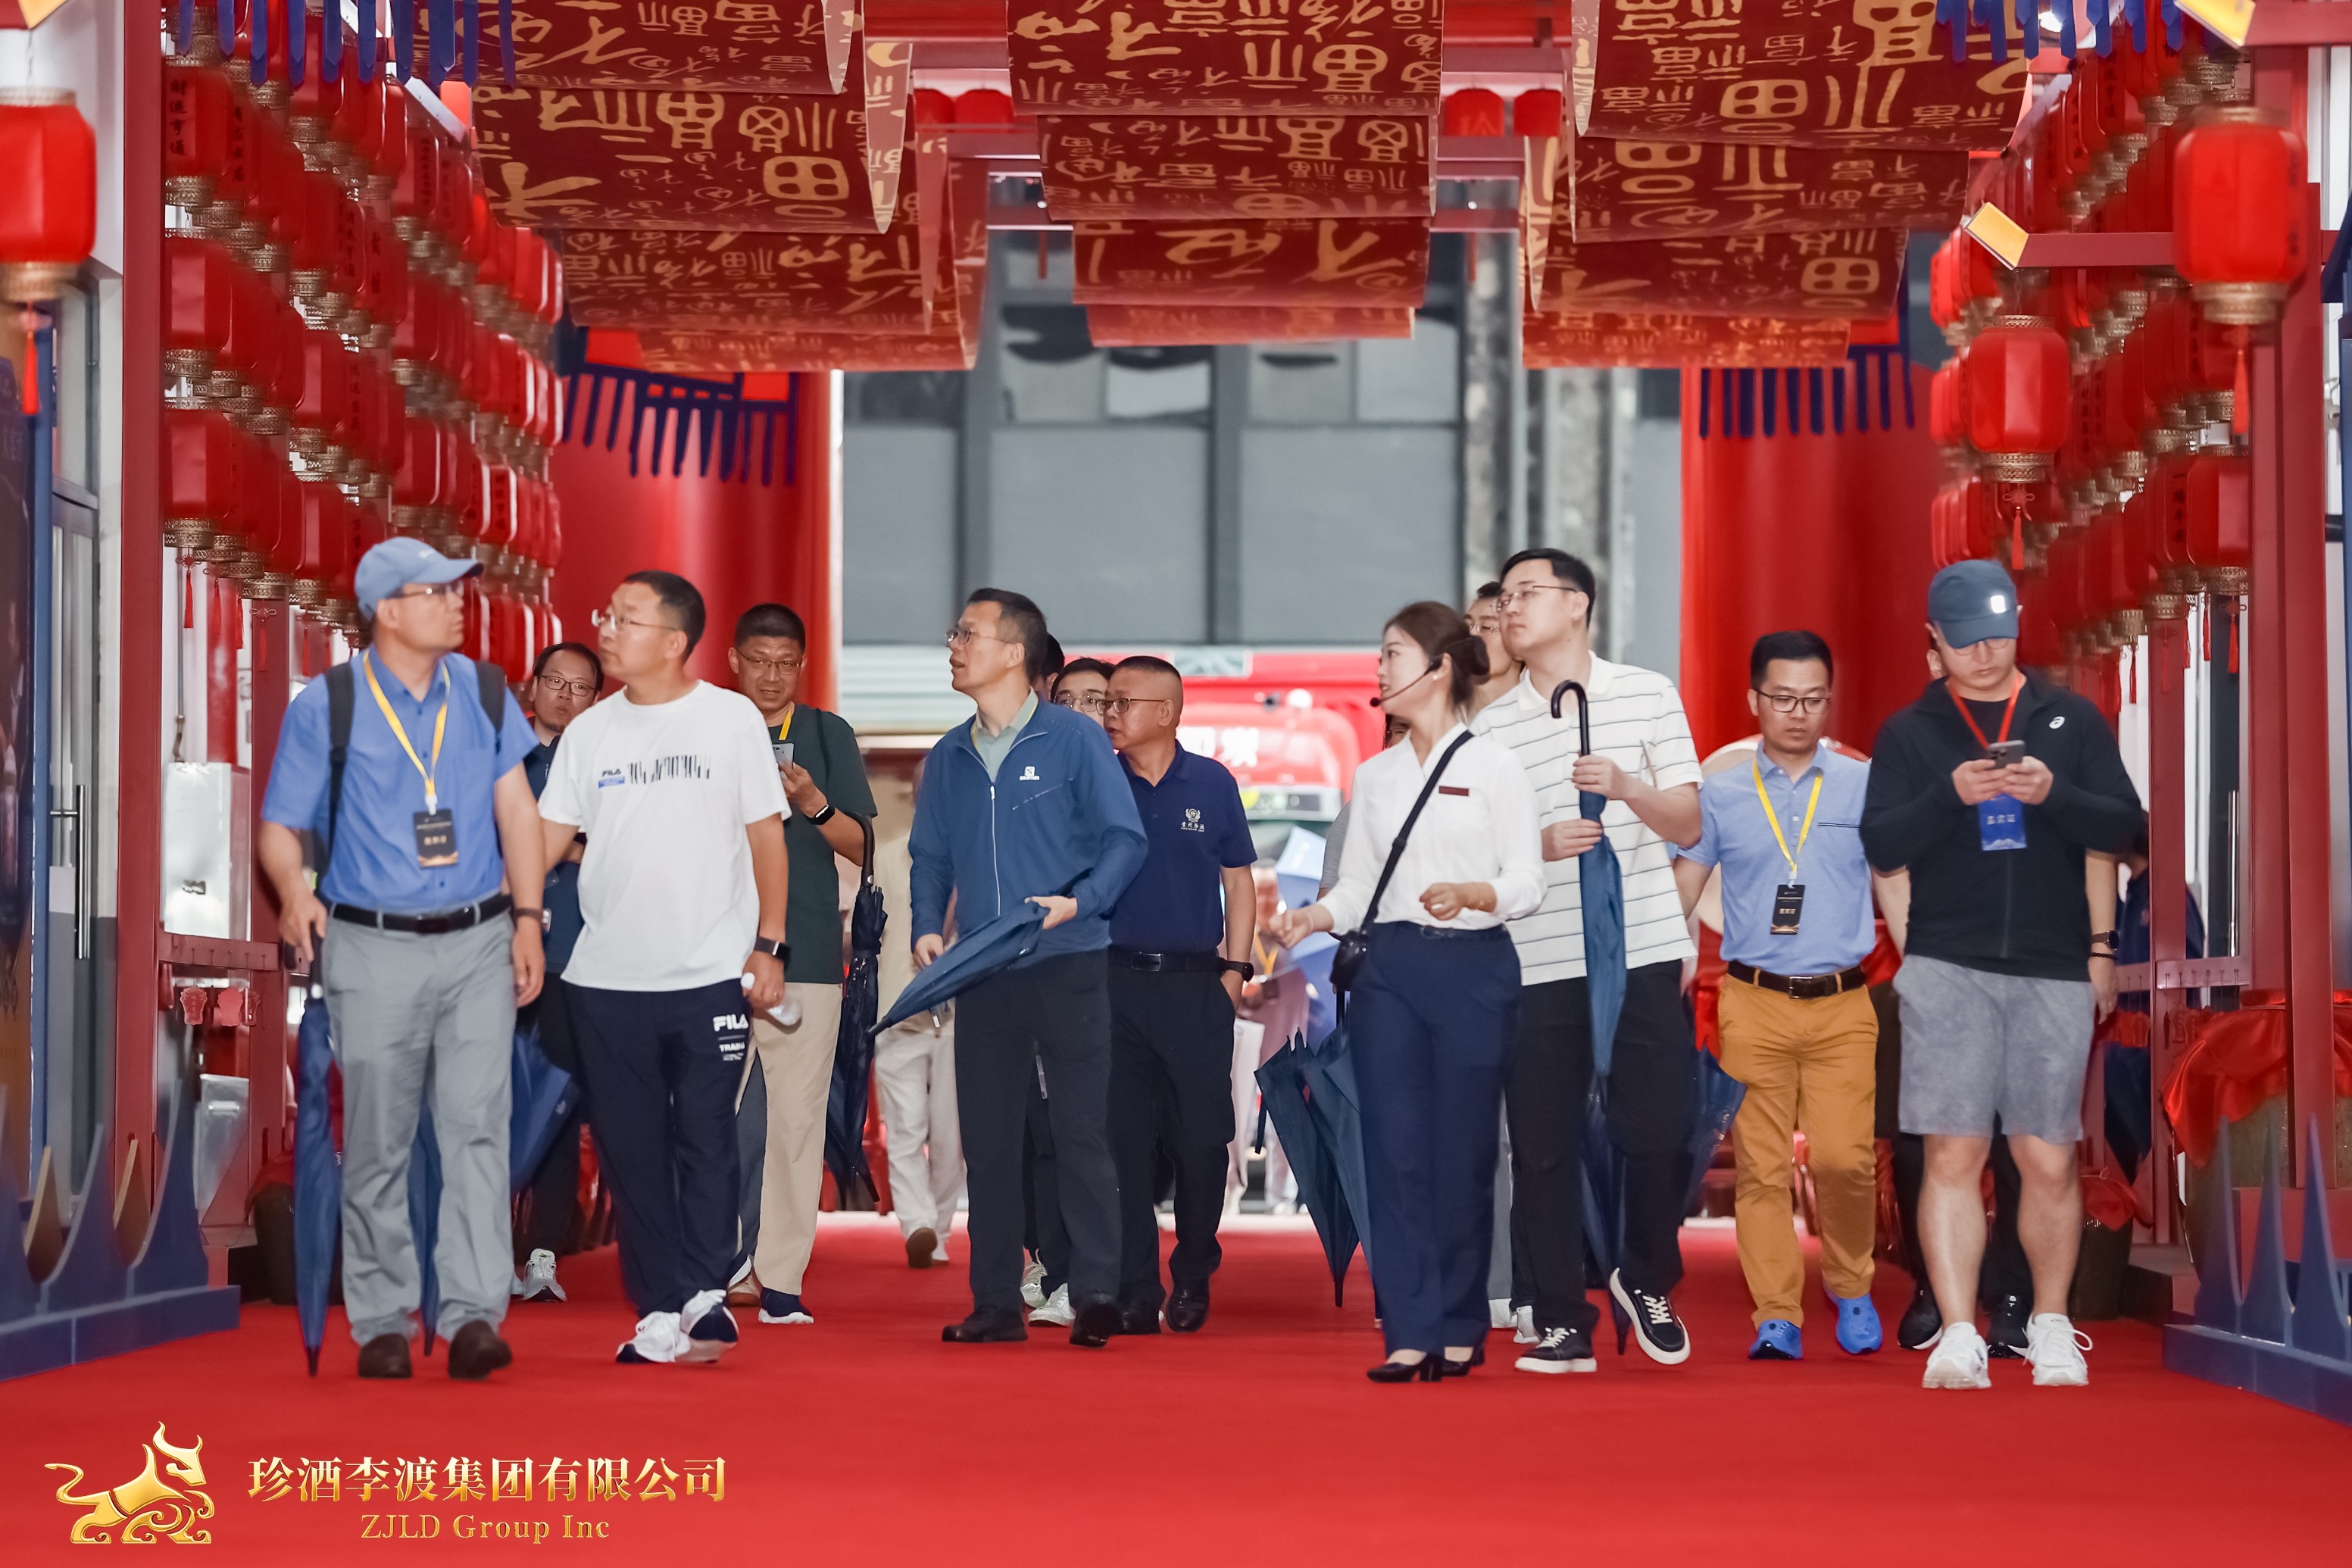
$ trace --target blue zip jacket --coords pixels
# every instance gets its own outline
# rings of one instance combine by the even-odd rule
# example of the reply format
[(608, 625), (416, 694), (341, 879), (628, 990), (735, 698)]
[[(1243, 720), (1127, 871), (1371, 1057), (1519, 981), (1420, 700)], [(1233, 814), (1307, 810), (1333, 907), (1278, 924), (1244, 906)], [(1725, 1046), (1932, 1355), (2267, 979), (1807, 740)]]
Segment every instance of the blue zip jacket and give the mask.
[(1072, 710), (1041, 701), (1007, 752), (992, 782), (971, 740), (970, 721), (957, 725), (935, 745), (925, 763), (909, 843), (915, 937), (943, 932), (950, 891), (956, 895), (959, 924), (970, 931), (1035, 896), (1067, 893), (1078, 902), (1075, 918), (1045, 933), (1026, 964), (1046, 957), (1108, 948), (1109, 912), (1146, 858), (1147, 842), (1129, 787), (1101, 726)]

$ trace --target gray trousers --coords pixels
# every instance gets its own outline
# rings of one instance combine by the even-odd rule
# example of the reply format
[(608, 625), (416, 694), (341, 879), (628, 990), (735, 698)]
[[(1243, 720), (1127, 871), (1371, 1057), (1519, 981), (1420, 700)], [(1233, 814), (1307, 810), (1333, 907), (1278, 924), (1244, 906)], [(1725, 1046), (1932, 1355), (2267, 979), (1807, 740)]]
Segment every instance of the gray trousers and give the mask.
[(509, 1303), (512, 1273), (509, 1144), (511, 1049), (515, 1021), (510, 921), (502, 916), (462, 931), (429, 936), (383, 931), (331, 919), (320, 959), (343, 1081), (344, 1133), (342, 1221), (344, 1295), (353, 1339), (362, 1344), (384, 1333), (412, 1334), (421, 1293), (407, 1201), (408, 1167), (421, 1106), (429, 1094), (444, 1181), (434, 1259), (439, 1293), (438, 1331), (446, 1337), (471, 1320), (499, 1324)]

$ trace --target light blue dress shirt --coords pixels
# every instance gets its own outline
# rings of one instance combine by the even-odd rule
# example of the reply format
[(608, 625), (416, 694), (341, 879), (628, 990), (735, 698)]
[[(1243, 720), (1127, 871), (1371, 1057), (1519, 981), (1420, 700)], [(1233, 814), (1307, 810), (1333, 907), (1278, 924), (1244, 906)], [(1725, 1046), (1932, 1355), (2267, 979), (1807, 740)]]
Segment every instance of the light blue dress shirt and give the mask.
[[(1702, 837), (1680, 856), (1721, 869), (1725, 959), (1789, 977), (1829, 974), (1858, 964), (1875, 946), (1874, 915), (1869, 869), (1859, 832), (1869, 764), (1843, 755), (1824, 742), (1818, 747), (1812, 763), (1792, 778), (1757, 751), (1753, 762), (1722, 769), (1701, 785)], [(1792, 878), (1756, 788), (1759, 773), (1789, 849), (1798, 857), (1797, 880), (1805, 889), (1800, 929), (1791, 935), (1773, 935), (1770, 929), (1776, 889)], [(1801, 851), (1799, 843), (1815, 776), (1822, 779), (1821, 799)]]

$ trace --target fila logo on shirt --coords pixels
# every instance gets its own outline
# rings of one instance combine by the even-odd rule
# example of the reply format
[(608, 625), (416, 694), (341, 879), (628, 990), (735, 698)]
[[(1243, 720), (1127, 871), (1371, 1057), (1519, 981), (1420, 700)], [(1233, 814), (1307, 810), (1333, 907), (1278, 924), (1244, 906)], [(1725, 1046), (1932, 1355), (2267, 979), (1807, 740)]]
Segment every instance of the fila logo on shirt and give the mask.
[(596, 787), (600, 790), (626, 783), (625, 772), (618, 768), (608, 767), (601, 771), (597, 780)]
[(748, 1031), (751, 1024), (747, 1014), (715, 1015), (712, 1021), (714, 1033), (725, 1033), (732, 1031)]
[(1197, 808), (1186, 808), (1183, 820), (1179, 826), (1181, 830), (1205, 834), (1206, 829), (1202, 818), (1202, 812)]
[(1038, 774), (1034, 764), (1025, 766), (1017, 782), (1041, 782)]

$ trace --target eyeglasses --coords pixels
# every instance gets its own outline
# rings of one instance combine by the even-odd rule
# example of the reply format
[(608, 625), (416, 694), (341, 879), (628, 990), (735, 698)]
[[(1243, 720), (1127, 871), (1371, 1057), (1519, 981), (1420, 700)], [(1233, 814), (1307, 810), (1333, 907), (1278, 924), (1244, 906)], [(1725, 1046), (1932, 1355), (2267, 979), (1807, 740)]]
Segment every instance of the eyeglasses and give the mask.
[(1173, 700), (1147, 698), (1122, 697), (1108, 700), (1104, 703), (1105, 710), (1111, 714), (1123, 717), (1135, 707), (1150, 703), (1172, 704)]
[(1495, 601), (1499, 610), (1507, 613), (1516, 606), (1528, 601), (1534, 594), (1549, 591), (1582, 594), (1584, 590), (1572, 584), (1535, 584), (1515, 590), (1507, 590), (1498, 595)]
[(1058, 705), (1090, 714), (1103, 712), (1109, 705), (1110, 700), (1102, 693), (1074, 693), (1056, 695), (1055, 700)]
[(551, 693), (582, 697), (593, 696), (598, 689), (593, 681), (586, 679), (572, 680), (543, 674), (536, 679), (541, 687)]
[(445, 583), (408, 584), (396, 594), (383, 595), (383, 599), (446, 599), (458, 597), (462, 593), (462, 580)]
[(960, 624), (948, 628), (944, 637), (945, 645), (951, 648), (961, 647), (977, 638), (1001, 641), (1004, 640), (992, 634)]
[(673, 631), (680, 629), (659, 623), (635, 620), (621, 616), (608, 608), (599, 608), (592, 612), (590, 619), (593, 626), (601, 630), (630, 626), (637, 626), (654, 630)]
[(803, 667), (803, 659), (796, 657), (770, 659), (745, 656), (739, 653), (738, 656), (747, 673), (781, 674), (797, 673)]
[(1801, 710), (1809, 716), (1818, 712), (1828, 703), (1829, 697), (1825, 694), (1803, 696), (1767, 692), (1759, 689), (1755, 693), (1776, 712), (1785, 715)]

